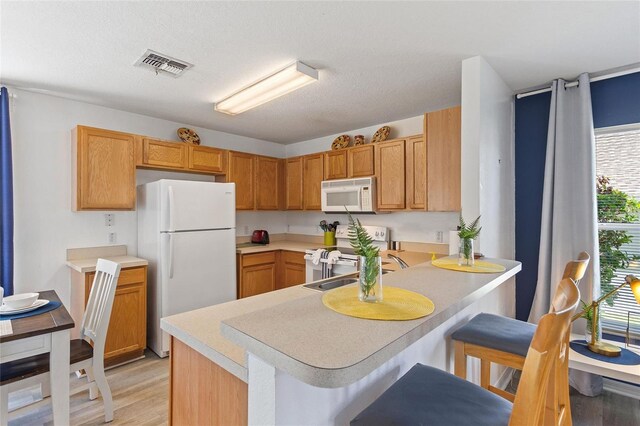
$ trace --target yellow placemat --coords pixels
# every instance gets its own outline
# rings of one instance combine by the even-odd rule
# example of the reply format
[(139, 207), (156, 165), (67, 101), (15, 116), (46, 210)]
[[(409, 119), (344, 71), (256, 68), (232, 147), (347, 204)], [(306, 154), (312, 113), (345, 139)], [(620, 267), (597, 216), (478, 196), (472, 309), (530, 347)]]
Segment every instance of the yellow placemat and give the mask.
[(325, 292), (322, 298), (323, 305), (341, 314), (360, 318), (378, 320), (410, 320), (420, 318), (431, 314), (435, 308), (433, 302), (428, 298), (420, 294), (404, 289), (393, 287), (383, 287), (383, 302), (372, 303), (362, 302), (358, 299), (358, 286), (346, 286)]
[(499, 273), (505, 271), (505, 267), (501, 265), (480, 260), (475, 260), (474, 265), (470, 266), (463, 265), (463, 266), (458, 265), (458, 260), (456, 256), (455, 258), (449, 257), (445, 257), (439, 259), (433, 260), (432, 264), (437, 267), (457, 271), (475, 273)]

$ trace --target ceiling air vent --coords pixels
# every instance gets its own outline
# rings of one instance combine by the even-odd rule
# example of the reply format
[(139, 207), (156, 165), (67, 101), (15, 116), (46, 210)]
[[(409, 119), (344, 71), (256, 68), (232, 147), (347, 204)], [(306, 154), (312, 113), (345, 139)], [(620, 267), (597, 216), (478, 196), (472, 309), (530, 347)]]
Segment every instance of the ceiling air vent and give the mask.
[(176, 77), (182, 75), (185, 71), (193, 66), (192, 64), (177, 59), (148, 49), (140, 59), (138, 59), (134, 65), (154, 70), (156, 74), (163, 73)]

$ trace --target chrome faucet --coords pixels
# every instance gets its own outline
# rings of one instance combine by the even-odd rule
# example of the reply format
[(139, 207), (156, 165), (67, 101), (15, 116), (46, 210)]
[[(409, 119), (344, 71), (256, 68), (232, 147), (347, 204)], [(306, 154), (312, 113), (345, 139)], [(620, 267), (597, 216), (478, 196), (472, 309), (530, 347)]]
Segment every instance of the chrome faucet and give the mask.
[(392, 254), (387, 254), (387, 257), (395, 261), (399, 265), (401, 269), (405, 269), (410, 267), (409, 266), (404, 260), (397, 256)]

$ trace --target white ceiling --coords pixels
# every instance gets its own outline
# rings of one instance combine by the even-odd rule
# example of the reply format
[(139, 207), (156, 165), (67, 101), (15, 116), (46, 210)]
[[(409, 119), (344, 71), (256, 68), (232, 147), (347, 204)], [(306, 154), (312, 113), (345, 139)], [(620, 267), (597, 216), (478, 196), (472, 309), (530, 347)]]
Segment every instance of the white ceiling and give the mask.
[[(281, 143), (290, 143), (411, 116), (460, 103), (461, 60), (478, 55), (484, 56), (514, 90), (531, 87), (558, 77), (573, 78), (582, 71), (594, 72), (640, 61), (640, 2), (424, 2), (420, 3), (236, 2), (1, 2), (0, 78), (4, 84), (45, 91), (106, 106)], [(212, 102), (297, 59), (320, 70), (319, 82), (235, 117), (213, 112)], [(149, 48), (194, 64), (193, 68), (176, 80), (132, 65)]]

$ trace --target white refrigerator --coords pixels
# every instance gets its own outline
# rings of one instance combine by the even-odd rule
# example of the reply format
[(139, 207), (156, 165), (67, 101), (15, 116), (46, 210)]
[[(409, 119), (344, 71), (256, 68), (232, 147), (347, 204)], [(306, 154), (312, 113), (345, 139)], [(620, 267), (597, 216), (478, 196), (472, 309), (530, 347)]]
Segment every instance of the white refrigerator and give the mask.
[(160, 329), (160, 318), (236, 299), (235, 214), (235, 184), (170, 180), (161, 180), (137, 186), (138, 218), (138, 256), (148, 260), (148, 346), (161, 357), (167, 356), (169, 351), (169, 336)]

